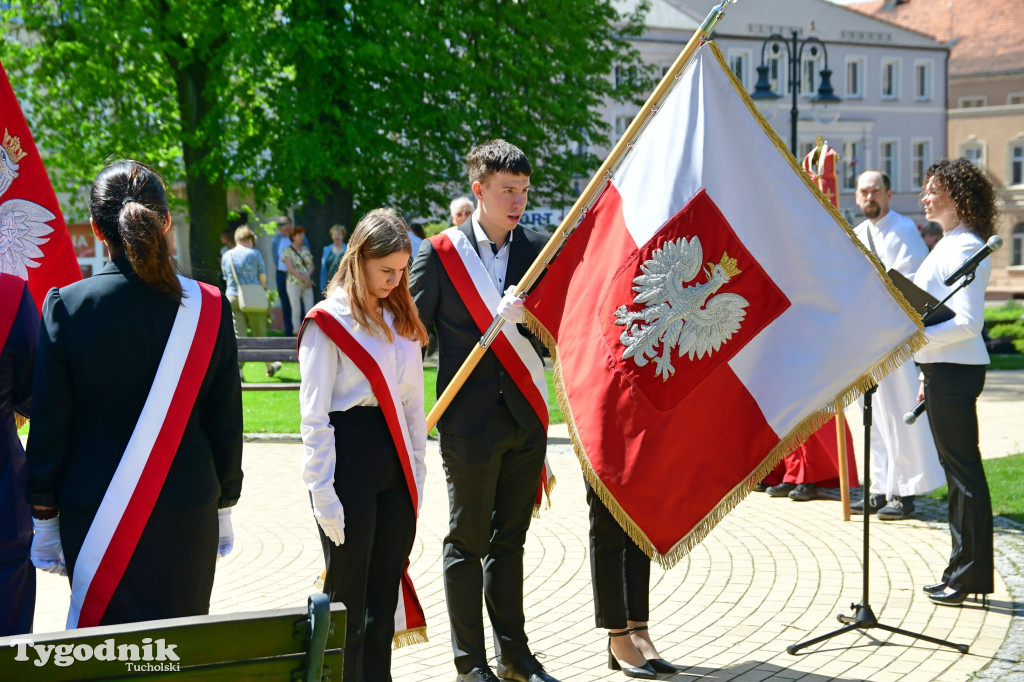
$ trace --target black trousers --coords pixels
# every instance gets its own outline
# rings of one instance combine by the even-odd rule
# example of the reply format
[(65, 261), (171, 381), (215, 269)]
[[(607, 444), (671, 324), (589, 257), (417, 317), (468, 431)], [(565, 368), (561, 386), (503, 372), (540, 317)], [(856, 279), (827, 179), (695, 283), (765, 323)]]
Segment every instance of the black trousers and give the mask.
[(30, 560), (31, 535), (0, 545), (0, 637), (23, 634), (32, 632), (36, 594), (36, 570)]
[(930, 363), (920, 365), (925, 377), (925, 397), (931, 429), (941, 463), (946, 473), (949, 492), (948, 507), (952, 546), (949, 564), (943, 573), (943, 581), (951, 587), (973, 593), (987, 594), (994, 591), (993, 526), (990, 495), (978, 445), (978, 426), (976, 403), (984, 385), (986, 368), (982, 365), (966, 365), (947, 363)]
[(276, 270), (276, 280), (278, 296), (281, 306), (283, 316), (284, 334), (291, 337), (298, 330), (293, 330), (291, 318), (291, 306), (286, 287), (287, 281), (287, 271)]
[(546, 449), (546, 434), (542, 428), (522, 429), (503, 403), (495, 411), (485, 431), (469, 437), (440, 432), (440, 443), (449, 496), (450, 526), (443, 548), (444, 579), (456, 669), (462, 674), (487, 663), (481, 601), (483, 595), (502, 660), (512, 661), (529, 654), (523, 606), (523, 548), (531, 519)]
[(622, 629), (627, 627), (627, 620), (646, 622), (649, 618), (650, 559), (626, 533), (608, 510), (590, 484), (586, 483), (587, 500), (590, 510), (590, 558), (595, 610), (596, 627), (610, 629)]
[(335, 488), (345, 513), (345, 543), (335, 546), (317, 525), (326, 562), (324, 591), (332, 602), (343, 602), (347, 610), (344, 674), (344, 682), (391, 682), (391, 655), (401, 578), (413, 545), (416, 519), (400, 460), (380, 407), (357, 407), (341, 412), (331, 412), (330, 420), (335, 432), (336, 449)]

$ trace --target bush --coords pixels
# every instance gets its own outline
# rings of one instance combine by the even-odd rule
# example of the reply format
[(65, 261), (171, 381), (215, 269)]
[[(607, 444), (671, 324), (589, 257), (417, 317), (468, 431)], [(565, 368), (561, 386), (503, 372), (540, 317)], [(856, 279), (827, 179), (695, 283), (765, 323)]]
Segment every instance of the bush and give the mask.
[(986, 308), (984, 312), (985, 321), (990, 323), (995, 322), (1010, 322), (1024, 319), (1024, 305), (1015, 300), (1010, 300), (1001, 306)]
[(448, 223), (441, 221), (429, 222), (423, 225), (425, 234), (429, 237), (434, 235), (444, 230), (449, 226)]
[(1017, 322), (1015, 323), (1002, 323), (993, 325), (988, 331), (990, 338), (997, 339), (1010, 338), (1014, 340), (1018, 340), (1024, 338), (1024, 322)]

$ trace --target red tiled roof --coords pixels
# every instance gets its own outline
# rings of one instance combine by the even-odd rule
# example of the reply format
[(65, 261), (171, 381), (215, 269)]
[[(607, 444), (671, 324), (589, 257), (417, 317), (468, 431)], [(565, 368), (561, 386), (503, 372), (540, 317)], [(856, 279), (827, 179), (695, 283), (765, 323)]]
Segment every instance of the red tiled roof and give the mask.
[(956, 41), (950, 52), (950, 75), (955, 76), (1011, 71), (1024, 69), (1024, 0), (990, 0), (983, 2), (976, 0), (904, 0), (890, 9), (886, 9), (887, 0), (874, 0), (846, 6), (874, 18), (930, 35), (942, 42)]

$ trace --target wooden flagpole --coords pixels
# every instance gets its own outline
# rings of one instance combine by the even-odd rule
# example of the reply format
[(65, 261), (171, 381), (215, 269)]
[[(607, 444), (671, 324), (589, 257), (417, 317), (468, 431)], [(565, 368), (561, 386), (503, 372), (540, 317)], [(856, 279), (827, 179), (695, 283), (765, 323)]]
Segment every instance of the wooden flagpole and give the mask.
[[(623, 158), (632, 149), (632, 142), (644, 128), (670, 90), (682, 69), (702, 42), (708, 38), (723, 16), (725, 6), (738, 0), (724, 0), (712, 8), (700, 26), (677, 57), (668, 71), (589, 182), (587, 186), (516, 287), (515, 292), (518, 297), (530, 290), (571, 232), (577, 226)], [(504, 323), (504, 318), (496, 317), (466, 359), (427, 416), (427, 428), (429, 432), (433, 428), (500, 331)]]

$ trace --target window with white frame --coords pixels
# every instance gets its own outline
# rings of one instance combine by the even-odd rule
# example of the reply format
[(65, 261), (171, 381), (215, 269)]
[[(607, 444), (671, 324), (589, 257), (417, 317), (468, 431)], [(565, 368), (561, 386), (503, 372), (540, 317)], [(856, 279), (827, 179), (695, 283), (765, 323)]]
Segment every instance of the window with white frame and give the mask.
[(846, 98), (862, 98), (864, 94), (865, 57), (846, 57), (846, 71), (845, 92)]
[(963, 96), (958, 99), (958, 104), (959, 108), (974, 108), (985, 107), (987, 104), (987, 97), (983, 95), (973, 95), (969, 96)]
[(772, 91), (781, 95), (785, 92), (786, 83), (784, 67), (782, 57), (778, 55), (769, 55), (766, 59), (766, 66), (768, 66), (768, 78)]
[(625, 133), (633, 119), (631, 116), (617, 116), (615, 120), (615, 133), (617, 137), (621, 137)]
[(881, 69), (881, 97), (884, 99), (899, 99), (899, 68), (900, 64), (898, 59), (883, 59)]
[(1011, 235), (1011, 266), (1024, 266), (1024, 223), (1018, 223), (1013, 229)]
[(1014, 185), (1024, 184), (1024, 143), (1018, 142), (1011, 144), (1008, 155), (1009, 159), (1009, 172), (1008, 174), (1009, 184)]
[(932, 62), (929, 60), (915, 62), (915, 100), (928, 100), (932, 99)]
[(818, 75), (822, 68), (820, 56), (804, 55), (802, 58), (800, 84), (800, 94), (807, 96), (813, 96), (816, 92), (818, 85)]
[(1007, 94), (1007, 105), (1015, 105), (1024, 104), (1024, 92), (1015, 92)]
[(862, 143), (849, 141), (844, 143), (841, 157), (841, 161), (843, 169), (842, 184), (843, 191), (855, 191), (857, 179), (863, 165), (861, 157), (863, 150)]
[(729, 52), (729, 65), (731, 70), (746, 90), (752, 89), (750, 83), (751, 78), (750, 74), (751, 54), (750, 50), (743, 50), (731, 49)]
[(899, 148), (898, 140), (892, 139), (888, 140), (881, 140), (879, 144), (879, 169), (890, 177), (891, 184), (891, 188), (894, 192), (898, 191), (898, 146)]
[(912, 145), (912, 190), (919, 190), (923, 187), (924, 181), (925, 173), (932, 160), (932, 147), (931, 140), (913, 140)]
[(960, 155), (973, 163), (980, 168), (985, 168), (985, 147), (982, 143), (975, 141), (970, 141), (960, 145)]

